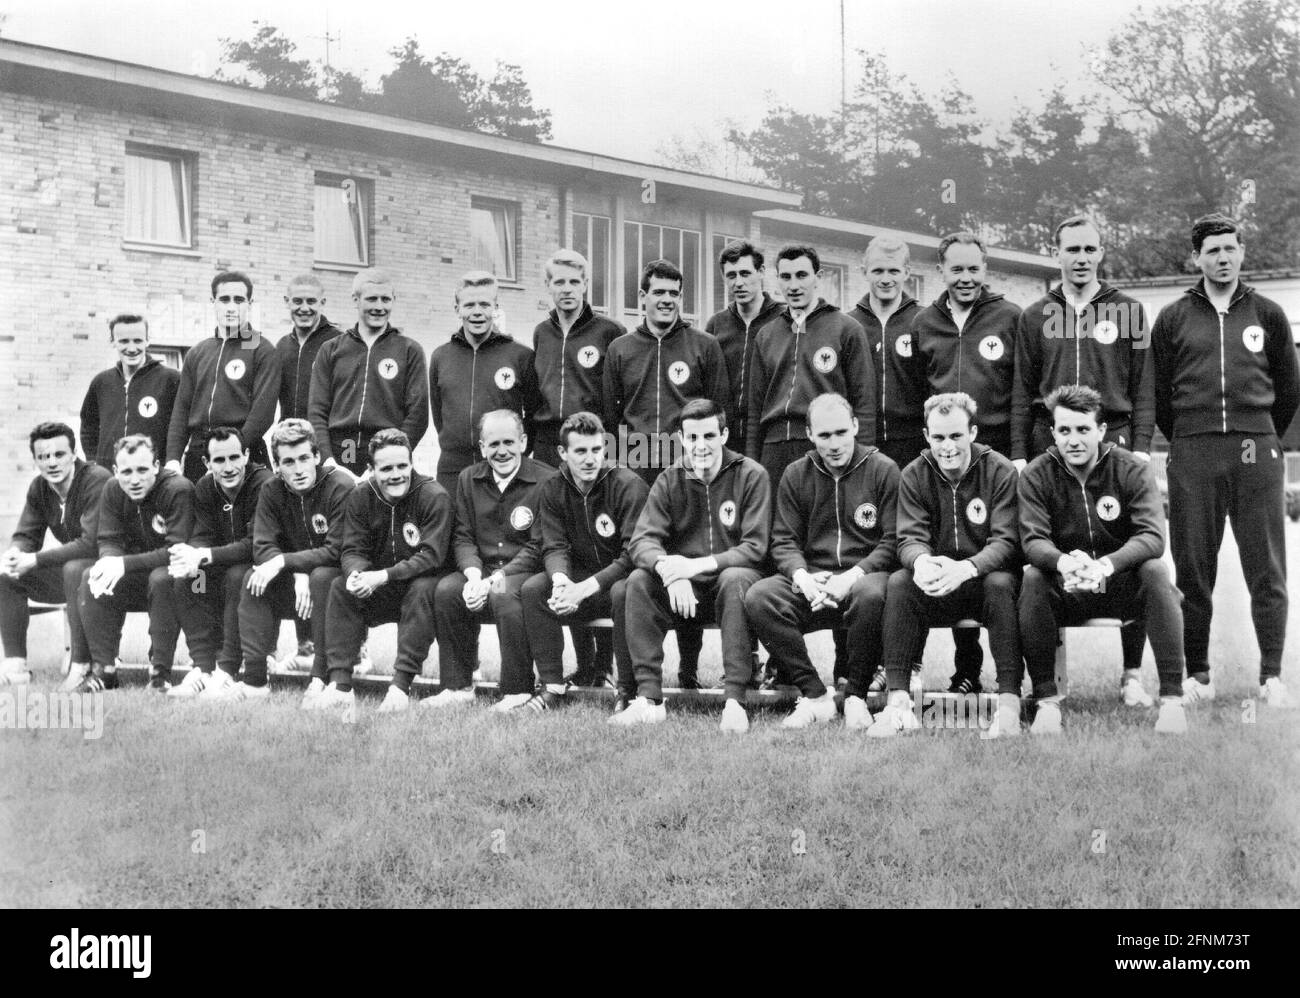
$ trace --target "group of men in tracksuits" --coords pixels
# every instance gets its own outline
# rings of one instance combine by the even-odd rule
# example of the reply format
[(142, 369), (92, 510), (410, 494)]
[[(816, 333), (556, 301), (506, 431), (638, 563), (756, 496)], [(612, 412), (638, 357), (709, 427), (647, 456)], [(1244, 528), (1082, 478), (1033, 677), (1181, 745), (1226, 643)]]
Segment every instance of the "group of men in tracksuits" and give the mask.
[[(908, 693), (929, 627), (976, 619), (988, 629), (999, 689), (996, 735), (1018, 732), (1020, 679), (1026, 665), (1039, 703), (1035, 731), (1060, 730), (1052, 667), (1058, 626), (1108, 610), (1124, 618), (1124, 702), (1152, 706), (1137, 672), (1149, 636), (1160, 676), (1160, 731), (1184, 731), (1183, 701), (1213, 697), (1208, 658), (1210, 606), (1225, 515), (1232, 518), (1252, 599), (1266, 702), (1290, 702), (1279, 675), (1286, 608), (1280, 437), (1300, 400), (1295, 354), (1282, 310), (1240, 282), (1241, 234), (1229, 218), (1207, 215), (1191, 232), (1202, 281), (1149, 325), (1140, 305), (1096, 277), (1104, 253), (1096, 224), (1076, 215), (1056, 229), (1062, 283), (1023, 312), (987, 287), (985, 246), (969, 232), (939, 242), (943, 294), (926, 308), (907, 295), (908, 245), (879, 237), (863, 258), (870, 291), (847, 313), (818, 295), (819, 256), (812, 246), (785, 246), (775, 260), (782, 305), (764, 291), (765, 257), (747, 241), (728, 244), (718, 260), (732, 303), (699, 331), (682, 318), (683, 274), (663, 259), (641, 273), (642, 324), (627, 333), (586, 304), (587, 262), (572, 250), (555, 253), (544, 274), (555, 306), (526, 348), (498, 328), (496, 281), (486, 272), (465, 275), (454, 297), (460, 329), (429, 357), (389, 322), (396, 294), (382, 271), (361, 272), (353, 286), (359, 321), (345, 332), (325, 320), (320, 282), (296, 277), (285, 297), (295, 329), (273, 348), (247, 323), (253, 283), (236, 272), (212, 280), (218, 335), (191, 350), (179, 375), (148, 358), (147, 323), (127, 314), (109, 324), (119, 363), (93, 381), (82, 410), (83, 462), (70, 427), (42, 423), (30, 438), (39, 471), (0, 573), (5, 683), (26, 681), (27, 597), (69, 604), (73, 688), (110, 688), (124, 612), (149, 609), (153, 688), (202, 698), (261, 698), (279, 619), (295, 619), (313, 671), (304, 706), (347, 705), (367, 626), (398, 621), (398, 661), (383, 711), (402, 710), (432, 644), (438, 642), (442, 693), (423, 702), (438, 708), (472, 701), (479, 622), (496, 623), (502, 655), (500, 710), (558, 707), (572, 681), (597, 682), (617, 650), (620, 725), (663, 720), (663, 637), (678, 631), (681, 685), (695, 687), (701, 625), (721, 628), (727, 731), (747, 729), (743, 692), (756, 681), (756, 642), (768, 648), (775, 678), (801, 691), (789, 727), (830, 720), (839, 704), (809, 660), (803, 633), (831, 627), (846, 724), (884, 735), (915, 726)], [(1170, 438), (1171, 540), (1179, 588), (1163, 568), (1164, 512), (1147, 463), (1155, 424)], [(980, 690), (978, 628), (958, 627), (954, 693)], [(441, 446), (435, 478), (411, 467), (431, 413)], [(613, 629), (571, 627), (580, 673), (563, 677), (561, 626), (609, 617)], [(197, 668), (169, 690), (170, 661), (182, 628)], [(888, 692), (883, 724), (865, 709), (868, 693)], [(61, 545), (40, 550), (47, 526)]]

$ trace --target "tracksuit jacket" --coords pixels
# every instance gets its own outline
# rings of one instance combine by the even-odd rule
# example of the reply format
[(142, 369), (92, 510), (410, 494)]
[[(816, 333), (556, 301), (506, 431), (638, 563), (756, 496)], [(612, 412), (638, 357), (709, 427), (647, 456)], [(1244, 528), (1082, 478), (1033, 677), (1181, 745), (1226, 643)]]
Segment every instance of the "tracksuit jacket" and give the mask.
[(898, 497), (899, 561), (910, 571), (920, 556), (935, 555), (973, 562), (981, 577), (995, 571), (1013, 569), (1019, 564), (1020, 550), (1017, 504), (1018, 475), (1011, 460), (986, 446), (973, 443), (969, 468), (955, 485), (948, 480), (930, 451), (924, 452), (901, 472)]
[(617, 322), (595, 314), (588, 303), (584, 303), (578, 317), (566, 334), (561, 330), (557, 310), (552, 310), (547, 319), (536, 326), (533, 336), (534, 360), (539, 396), (533, 422), (539, 426), (551, 424), (557, 429), (564, 419), (577, 412), (586, 411), (598, 415), (603, 414), (603, 374), (609, 345), (626, 331)]
[(821, 393), (836, 392), (848, 400), (859, 423), (857, 438), (862, 445), (874, 444), (876, 411), (875, 383), (866, 338), (861, 326), (842, 311), (822, 299), (807, 314), (797, 334), (787, 306), (765, 323), (758, 333), (750, 367), (746, 447), (750, 454), (759, 454), (764, 443), (806, 439), (806, 416), (809, 403)]
[(612, 467), (603, 469), (589, 491), (584, 494), (566, 465), (542, 485), (540, 507), (543, 568), (549, 578), (560, 572), (576, 582), (594, 576), (602, 591), (607, 591), (613, 583), (628, 576), (632, 570), (631, 544), (637, 521), (645, 503), (648, 487), (639, 475), (627, 469)]
[(1300, 377), (1288, 319), (1280, 307), (1244, 283), (1239, 285), (1225, 314), (1220, 316), (1205, 294), (1203, 280), (1160, 312), (1153, 328), (1156, 422), (1167, 437), (1233, 432), (1284, 435), (1300, 403)]
[(837, 479), (814, 449), (787, 467), (778, 488), (776, 518), (773, 527), (772, 555), (779, 571), (791, 580), (797, 570), (841, 572), (859, 566), (866, 574), (891, 570), (896, 564), (896, 511), (899, 483), (898, 467), (874, 447), (857, 444), (846, 469)]
[(280, 477), (272, 478), (262, 489), (254, 517), (253, 536), (253, 563), (259, 565), (283, 555), (285, 572), (308, 573), (314, 568), (339, 564), (342, 538), (344, 506), (354, 487), (353, 479), (340, 468), (321, 471), (312, 487), (304, 494), (295, 493)]
[(136, 434), (146, 435), (153, 441), (155, 453), (161, 462), (165, 460), (170, 422), (182, 373), (151, 357), (144, 362), (128, 383), (119, 364), (96, 375), (90, 385), (81, 407), (80, 422), (82, 449), (87, 459), (96, 462), (111, 471), (114, 459), (113, 447), (121, 437)]
[(542, 487), (558, 473), (554, 468), (528, 457), (523, 457), (519, 468), (503, 492), (497, 488), (491, 464), (485, 460), (464, 469), (458, 477), (453, 545), (456, 568), (462, 572), (469, 568), (478, 568), (484, 577), (499, 569), (506, 575), (535, 574), (539, 569), (539, 516)]
[(482, 415), (493, 410), (506, 409), (519, 413), (530, 437), (533, 419), (540, 404), (533, 350), (493, 328), (475, 350), (460, 329), (431, 354), (429, 368), (429, 397), (440, 450), (438, 462), (439, 473), (461, 470), (479, 461), (478, 422)]
[(187, 443), (200, 437), (211, 427), (228, 426), (240, 429), (247, 446), (259, 442), (273, 424), (281, 381), (280, 359), (274, 347), (253, 329), (249, 338), (214, 336), (197, 344), (186, 354), (167, 436), (166, 460), (181, 460)]
[(974, 303), (960, 333), (952, 317), (947, 290), (915, 318), (913, 325), (913, 345), (921, 355), (931, 393), (965, 392), (977, 402), (976, 422), (980, 428), (1010, 429), (1017, 327), (1021, 309), (985, 286)]
[(626, 424), (628, 432), (666, 434), (675, 431), (677, 415), (689, 401), (710, 397), (726, 411), (730, 402), (727, 369), (721, 346), (715, 338), (680, 319), (660, 338), (651, 333), (644, 322), (612, 343), (607, 354), (604, 376), (605, 428), (614, 434), (620, 424)]
[(97, 522), (96, 542), (99, 557), (123, 557), (126, 571), (147, 571), (166, 566), (169, 561), (169, 546), (188, 542), (193, 532), (194, 512), (194, 486), (180, 473), (164, 470), (159, 473), (154, 486), (139, 504), (130, 500), (115, 479), (108, 480), (104, 485)]
[[(36, 552), (36, 567), (61, 565), (76, 559), (92, 559), (96, 557), (96, 521), (104, 486), (112, 477), (108, 471), (99, 465), (76, 459), (66, 502), (42, 477), (36, 477), (29, 486), (24, 506), (13, 536), (13, 546), (24, 553)], [(59, 545), (42, 549), (47, 528), (52, 532)]]
[(189, 542), (192, 547), (211, 549), (211, 564), (218, 567), (251, 563), (253, 559), (253, 526), (262, 488), (273, 476), (263, 465), (249, 462), (243, 483), (233, 499), (226, 495), (211, 472), (204, 475), (195, 486), (194, 501), (194, 532)]
[[(405, 432), (413, 449), (425, 435), (429, 420), (425, 357), (420, 345), (391, 324), (368, 347), (355, 326), (322, 344), (312, 367), (308, 412), (323, 459), (340, 459), (334, 452), (332, 438), (357, 436), (359, 449), (364, 440), (381, 429), (396, 428)], [(364, 463), (365, 455), (359, 450), (358, 459)]]
[(341, 569), (345, 578), (355, 572), (386, 569), (391, 582), (404, 582), (422, 576), (435, 574), (444, 566), (451, 532), (451, 498), (434, 479), (413, 470), (408, 491), (397, 501), (386, 499), (374, 478), (359, 482), (345, 502), (341, 550)]
[(884, 327), (870, 307), (868, 294), (847, 314), (860, 325), (866, 334), (873, 363), (876, 382), (876, 443), (882, 443), (899, 437), (924, 435), (923, 404), (930, 394), (921, 353), (917, 350), (912, 327), (922, 308), (917, 300), (903, 293), (898, 307), (887, 319)]
[(1165, 521), (1161, 496), (1147, 465), (1129, 451), (1112, 443), (1101, 445), (1099, 460), (1083, 484), (1079, 481), (1055, 445), (1028, 464), (1020, 478), (1018, 494), (1021, 545), (1027, 561), (1053, 578), (1061, 555), (1079, 548), (1095, 560), (1108, 555), (1117, 572), (1133, 569), (1148, 559), (1161, 557), (1164, 551)]
[(276, 350), (281, 366), (281, 382), (279, 402), (279, 418), (309, 418), (309, 404), (314, 362), (320, 350), (327, 342), (340, 336), (343, 330), (333, 324), (322, 314), (315, 329), (311, 332), (304, 343), (300, 344), (296, 331), (291, 331), (277, 342)]
[(1046, 295), (1029, 306), (1020, 316), (1016, 339), (1015, 377), (1012, 401), (1012, 459), (1026, 458), (1035, 420), (1051, 421), (1042, 401), (1053, 389), (1064, 384), (1084, 384), (1101, 393), (1103, 409), (1098, 418), (1113, 428), (1127, 423), (1130, 427), (1131, 450), (1149, 452), (1154, 431), (1155, 411), (1151, 341), (1142, 304), (1103, 281), (1099, 290), (1079, 316), (1058, 285)]
[(771, 498), (768, 475), (757, 461), (724, 448), (721, 468), (714, 480), (706, 483), (690, 468), (688, 457), (664, 470), (652, 485), (634, 531), (631, 552), (634, 564), (651, 572), (659, 559), (673, 553), (692, 558), (714, 556), (720, 573), (728, 567), (759, 568), (767, 556), (770, 536)]
[(706, 324), (706, 331), (715, 337), (721, 346), (729, 377), (731, 403), (726, 412), (730, 430), (729, 439), (739, 446), (744, 446), (747, 440), (748, 392), (749, 386), (747, 382), (754, 344), (763, 325), (781, 311), (782, 305), (764, 291), (759, 312), (751, 322), (747, 325), (735, 303), (712, 316)]

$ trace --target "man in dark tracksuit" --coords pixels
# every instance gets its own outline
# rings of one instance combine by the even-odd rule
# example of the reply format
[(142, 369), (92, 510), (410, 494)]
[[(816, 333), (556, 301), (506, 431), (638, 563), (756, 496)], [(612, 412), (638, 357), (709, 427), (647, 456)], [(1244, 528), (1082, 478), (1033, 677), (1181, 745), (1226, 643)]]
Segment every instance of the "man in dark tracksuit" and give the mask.
[(496, 622), (501, 656), (499, 691), (504, 696), (494, 709), (506, 711), (526, 704), (534, 693), (529, 637), (524, 626), (521, 589), (539, 567), (537, 529), (542, 487), (557, 471), (526, 456), (522, 421), (514, 410), (496, 410), (483, 416), (480, 438), (484, 460), (461, 471), (457, 486), (453, 552), (456, 570), (439, 581), (435, 601), (440, 641), (440, 683), (444, 690), (425, 704), (437, 708), (473, 701), (473, 673), (478, 667), (478, 638), (480, 623)]
[(1104, 444), (1105, 427), (1097, 419), (1102, 404), (1099, 393), (1086, 386), (1066, 385), (1051, 393), (1045, 401), (1053, 415), (1055, 445), (1028, 465), (1021, 477), (1018, 496), (1022, 548), (1029, 563), (1024, 572), (1018, 610), (1023, 653), (1038, 704), (1032, 733), (1060, 733), (1060, 696), (1054, 676), (1058, 629), (1096, 616), (1141, 617), (1154, 651), (1160, 682), (1161, 706), (1155, 730), (1174, 734), (1187, 731), (1180, 686), (1184, 667), (1181, 597), (1163, 560), (1165, 525), (1159, 490), (1145, 463), (1115, 444)]
[(174, 698), (243, 699), (249, 687), (265, 687), (265, 660), (252, 666), (255, 671), (244, 689), (236, 681), (242, 658), (238, 613), (244, 577), (252, 565), (254, 517), (263, 486), (273, 477), (267, 468), (250, 461), (247, 447), (235, 428), (219, 427), (212, 431), (207, 442), (209, 471), (194, 488), (194, 531), (187, 543), (172, 547), (170, 569), (174, 581), (176, 605), (194, 665), (182, 681), (168, 693)]
[(284, 298), (294, 328), (275, 344), (281, 367), (279, 419), (309, 419), (309, 404), (314, 362), (323, 345), (341, 335), (343, 330), (331, 323), (322, 311), (325, 301), (323, 285), (313, 274), (304, 274), (296, 277), (289, 283)]
[(1171, 442), (1168, 469), (1171, 547), (1179, 585), (1185, 596), (1185, 645), (1189, 675), (1185, 691), (1193, 699), (1213, 697), (1208, 654), (1214, 589), (1225, 518), (1230, 518), (1251, 602), (1253, 622), (1261, 657), (1261, 693), (1270, 705), (1289, 706), (1294, 702), (1280, 679), (1288, 606), (1285, 557), (1284, 506), (1285, 461), (1280, 442), (1300, 404), (1300, 375), (1287, 317), (1279, 306), (1239, 281), (1243, 252), (1237, 223), (1221, 215), (1198, 218), (1191, 235), (1203, 280), (1161, 311), (1153, 329), (1157, 423)]
[(147, 610), (149, 615), (151, 691), (166, 693), (180, 627), (176, 612), (173, 584), (169, 571), (169, 546), (186, 543), (192, 534), (194, 486), (184, 476), (169, 470), (161, 471), (148, 436), (134, 435), (121, 439), (114, 458), (114, 480), (105, 483), (96, 520), (97, 562), (84, 571), (78, 597), (93, 669), (74, 692), (93, 692), (117, 687), (116, 661), (126, 612)]
[(396, 298), (391, 279), (383, 271), (372, 269), (357, 274), (353, 284), (353, 298), (358, 310), (358, 322), (347, 332), (324, 343), (313, 364), (308, 416), (315, 430), (325, 469), (340, 465), (357, 478), (368, 468), (370, 437), (387, 427), (401, 430), (414, 448), (423, 439), (429, 420), (425, 357), (420, 344), (389, 323)]
[(308, 703), (323, 690), (328, 677), (325, 629), (330, 585), (339, 576), (344, 506), (353, 489), (353, 478), (339, 468), (323, 470), (312, 424), (301, 418), (282, 420), (272, 432), (271, 450), (278, 474), (263, 486), (253, 521), (253, 565), (244, 575), (238, 611), (246, 687), (265, 688), (267, 658), (274, 652), (279, 621), (290, 618), (307, 622), (313, 644), (311, 678), (305, 699)]
[(451, 532), (452, 514), (450, 497), (436, 481), (412, 469), (410, 441), (400, 429), (384, 429), (372, 434), (369, 444), (370, 477), (357, 484), (345, 503), (341, 550), (341, 573), (330, 586), (326, 627), (327, 659), (330, 683), (315, 698), (303, 698), (303, 710), (353, 709), (352, 675), (368, 628), (384, 623), (398, 623), (397, 653), (392, 680), (379, 712), (396, 712), (409, 708), (409, 691), (437, 636), (434, 613), (434, 593), (445, 564)]
[(616, 725), (663, 722), (667, 717), (662, 701), (663, 643), (666, 632), (691, 619), (716, 621), (721, 631), (726, 701), (723, 730), (743, 731), (749, 727), (742, 702), (752, 674), (752, 644), (743, 601), (748, 588), (762, 578), (760, 570), (767, 556), (771, 518), (770, 484), (759, 463), (726, 449), (725, 407), (711, 399), (699, 399), (684, 405), (680, 415), (683, 456), (680, 463), (664, 471), (652, 486), (635, 529), (631, 550), (635, 568), (627, 582), (625, 630), (633, 675), (620, 674), (619, 689), (630, 690), (635, 678), (637, 697), (609, 720)]
[(1017, 474), (1011, 460), (976, 442), (975, 403), (963, 393), (930, 397), (923, 408), (931, 447), (901, 472), (898, 507), (899, 569), (890, 578), (884, 619), (885, 663), (890, 693), (887, 707), (872, 730), (880, 737), (918, 726), (908, 692), (910, 669), (930, 627), (973, 617), (986, 626), (998, 673), (999, 707), (995, 734), (1010, 736), (1019, 733), (1019, 697), (1023, 671), (1016, 605), (1020, 568), (1017, 511)]
[(218, 274), (212, 281), (213, 302), (218, 324), (215, 336), (197, 344), (186, 354), (167, 435), (166, 467), (196, 482), (205, 474), (205, 449), (208, 432), (214, 427), (227, 426), (238, 428), (249, 447), (252, 460), (265, 465), (268, 459), (263, 437), (273, 423), (281, 382), (280, 359), (273, 346), (248, 324), (248, 306), (252, 299), (252, 282), (246, 275), (236, 272)]
[(747, 450), (748, 397), (751, 386), (747, 380), (757, 334), (764, 324), (782, 310), (782, 305), (763, 290), (764, 255), (747, 241), (732, 241), (725, 246), (719, 257), (719, 268), (732, 301), (727, 308), (713, 315), (706, 324), (705, 330), (716, 338), (721, 346), (727, 369), (730, 387), (730, 403), (727, 410), (727, 422), (732, 449), (749, 457), (759, 458)]
[[(29, 445), (39, 473), (31, 483), (9, 548), (0, 558), (0, 635), (3, 639), (4, 664), (0, 669), (0, 687), (28, 682), (30, 675), (27, 664), (28, 599), (65, 604), (70, 638), (70, 667), (63, 690), (75, 689), (90, 671), (90, 652), (80, 614), (78, 596), (82, 574), (95, 559), (95, 524), (102, 491), (111, 474), (101, 466), (77, 459), (74, 431), (65, 424), (46, 422), (34, 427), (29, 436)], [(47, 529), (58, 543), (43, 550)]]
[[(583, 412), (567, 418), (560, 431), (562, 465), (558, 474), (541, 484), (540, 515), (542, 570), (523, 584), (522, 597), (525, 628), (542, 686), (525, 706), (544, 711), (563, 702), (565, 687), (561, 659), (563, 647), (562, 622), (610, 616), (614, 622), (614, 641), (620, 661), (628, 662), (625, 628), (625, 582), (632, 569), (631, 539), (649, 489), (638, 475), (626, 468), (604, 466), (604, 429), (597, 415)], [(630, 667), (621, 666), (621, 674), (630, 674)]]
[(842, 396), (827, 393), (812, 400), (807, 409), (807, 435), (816, 448), (785, 469), (778, 490), (772, 554), (780, 573), (751, 587), (745, 601), (751, 626), (801, 693), (794, 712), (783, 722), (785, 727), (802, 727), (834, 719), (837, 707), (809, 657), (803, 635), (812, 630), (842, 627), (847, 635), (846, 724), (853, 729), (871, 724), (864, 698), (881, 657), (881, 622), (890, 570), (897, 564), (895, 534), (898, 467), (878, 450), (857, 440), (859, 428), (852, 408)]
[(139, 315), (121, 314), (110, 320), (110, 339), (119, 357), (118, 363), (93, 378), (82, 404), (80, 418), (83, 452), (87, 458), (112, 472), (113, 446), (123, 435), (142, 434), (149, 436), (160, 455), (165, 451), (169, 426), (181, 376), (180, 372), (148, 355), (148, 321)]

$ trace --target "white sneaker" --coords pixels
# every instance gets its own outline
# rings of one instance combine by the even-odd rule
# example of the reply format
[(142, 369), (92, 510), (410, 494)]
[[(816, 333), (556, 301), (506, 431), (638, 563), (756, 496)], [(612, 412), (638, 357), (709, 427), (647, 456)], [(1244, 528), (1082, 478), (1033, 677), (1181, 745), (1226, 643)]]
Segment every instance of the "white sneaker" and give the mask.
[(406, 711), (410, 706), (410, 699), (409, 695), (396, 687), (390, 685), (383, 700), (377, 709), (377, 713), (394, 713)]
[(360, 650), (358, 659), (353, 668), (353, 675), (366, 675), (372, 672), (373, 668), (373, 663), (368, 654), (367, 645), (364, 644)]
[(865, 700), (858, 696), (849, 696), (844, 699), (844, 714), (846, 730), (866, 730), (874, 725), (874, 719)]
[(345, 710), (355, 709), (355, 695), (353, 691), (341, 692), (336, 684), (331, 682), (318, 694), (307, 709), (318, 711), (323, 711), (341, 707)]
[(1128, 676), (1122, 681), (1121, 690), (1123, 704), (1127, 707), (1135, 707), (1148, 708), (1154, 705), (1154, 700), (1144, 689), (1140, 680), (1135, 676)]
[(893, 737), (899, 733), (919, 729), (921, 725), (912, 707), (910, 697), (905, 701), (892, 701), (875, 717), (875, 721), (867, 733), (869, 737), (882, 738)]
[(1059, 702), (1051, 701), (1046, 701), (1038, 704), (1037, 710), (1030, 730), (1032, 735), (1060, 735), (1062, 731), (1062, 720)]
[(471, 704), (475, 701), (475, 694), (473, 688), (459, 690), (444, 689), (435, 695), (424, 699), (419, 702), (422, 708), (437, 709), (460, 706)]
[(66, 677), (63, 682), (58, 688), (60, 692), (71, 692), (76, 689), (85, 678), (90, 675), (92, 667), (90, 662), (85, 663), (72, 663)]
[(667, 718), (666, 709), (663, 703), (655, 704), (645, 697), (638, 696), (622, 711), (611, 716), (608, 720), (609, 724), (619, 726), (629, 726), (637, 724), (655, 724), (665, 722)]
[(1186, 711), (1180, 698), (1162, 698), (1157, 719), (1155, 725), (1155, 732), (1165, 734), (1186, 734), (1187, 728)]
[(521, 706), (532, 698), (533, 693), (519, 693), (503, 695), (500, 700), (490, 708), (490, 712), (505, 713)]
[(30, 682), (31, 674), (27, 667), (26, 658), (14, 657), (3, 659), (0, 663), (0, 687), (24, 685)]
[(233, 677), (220, 668), (216, 668), (211, 675), (207, 677), (202, 690), (199, 694), (199, 699), (205, 701), (225, 700), (233, 698), (235, 694), (235, 688), (238, 684)]
[(794, 710), (782, 721), (782, 727), (789, 729), (801, 729), (817, 723), (829, 723), (836, 715), (836, 707), (833, 694), (829, 691), (816, 699), (800, 696), (797, 700)]
[(1189, 704), (1201, 701), (1209, 701), (1215, 699), (1216, 691), (1212, 681), (1208, 683), (1202, 683), (1189, 675), (1184, 679), (1183, 684), (1184, 703)]
[(1260, 686), (1260, 695), (1264, 700), (1267, 706), (1277, 709), (1291, 709), (1297, 706), (1296, 700), (1292, 697), (1280, 677), (1272, 676)]
[(201, 694), (208, 684), (210, 677), (202, 672), (197, 666), (192, 666), (180, 683), (174, 686), (167, 692), (167, 696), (173, 698), (193, 698)]
[(312, 677), (305, 691), (299, 709), (306, 710), (314, 709), (313, 705), (315, 701), (325, 689), (325, 684), (323, 680), (318, 677)]
[(1018, 695), (1012, 694), (999, 694), (997, 708), (994, 718), (989, 728), (980, 735), (984, 740), (1019, 736), (1022, 732), (1020, 721), (1020, 699)]
[(728, 699), (724, 706), (719, 729), (724, 732), (742, 734), (749, 730), (749, 719), (745, 708), (738, 700)]

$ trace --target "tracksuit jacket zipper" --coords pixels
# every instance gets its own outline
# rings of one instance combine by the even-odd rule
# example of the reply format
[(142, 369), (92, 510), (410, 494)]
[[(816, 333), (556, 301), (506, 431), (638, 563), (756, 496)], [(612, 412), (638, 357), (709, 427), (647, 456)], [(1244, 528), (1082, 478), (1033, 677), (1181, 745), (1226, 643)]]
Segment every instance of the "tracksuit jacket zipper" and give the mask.
[(814, 468), (832, 479), (834, 491), (834, 505), (836, 520), (837, 535), (836, 548), (836, 561), (837, 567), (842, 568), (842, 531), (840, 483), (861, 465), (870, 455), (870, 450), (857, 461), (847, 468), (842, 475), (836, 477), (816, 458), (812, 461)]
[(210, 427), (212, 423), (212, 413), (215, 403), (215, 397), (220, 378), (223, 371), (224, 353), (225, 346), (229, 340), (228, 337), (223, 337), (219, 349), (218, 359), (216, 367), (214, 371), (214, 378), (207, 415), (207, 423)]

